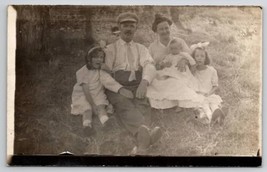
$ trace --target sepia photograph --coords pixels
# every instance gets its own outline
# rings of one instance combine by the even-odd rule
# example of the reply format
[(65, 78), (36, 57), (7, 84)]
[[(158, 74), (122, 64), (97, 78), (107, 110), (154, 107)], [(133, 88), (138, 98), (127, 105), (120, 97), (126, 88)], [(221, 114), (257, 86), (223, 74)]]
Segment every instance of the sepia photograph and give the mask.
[(257, 157), (261, 159), (262, 155), (262, 8), (258, 6), (167, 6), (137, 5), (127, 6), (27, 5), (9, 5), (8, 10), (8, 91), (7, 138), (8, 156), (74, 156), (95, 158), (102, 157), (197, 157)]

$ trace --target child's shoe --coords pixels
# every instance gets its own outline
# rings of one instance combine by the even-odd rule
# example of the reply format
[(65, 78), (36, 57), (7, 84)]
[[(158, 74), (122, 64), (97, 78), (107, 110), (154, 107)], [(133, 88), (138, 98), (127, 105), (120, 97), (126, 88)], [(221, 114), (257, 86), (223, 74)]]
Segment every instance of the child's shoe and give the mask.
[(206, 125), (210, 124), (210, 122), (208, 118), (206, 117), (201, 117), (203, 118), (199, 118), (198, 121), (204, 125)]
[(113, 114), (114, 113), (114, 109), (112, 105), (113, 104), (109, 104), (106, 109), (107, 113), (109, 114)]
[(225, 115), (221, 109), (216, 109), (213, 113), (211, 121), (211, 127), (215, 126), (217, 124), (220, 126), (222, 126), (223, 123), (225, 118)]
[(103, 125), (103, 129), (102, 127), (103, 131), (109, 132), (108, 131), (114, 130), (113, 129), (116, 122), (115, 120), (116, 120), (114, 116), (113, 116), (109, 117), (109, 118)]
[(102, 125), (104, 125), (109, 119), (110, 118), (106, 115), (102, 115), (104, 116), (100, 116), (99, 119)]
[(204, 125), (206, 125), (210, 123), (209, 119), (205, 116), (207, 115), (205, 114), (203, 109), (201, 108), (197, 108), (199, 109), (195, 109), (194, 112), (195, 118), (196, 120)]
[(195, 118), (197, 119), (204, 118), (205, 117), (205, 113), (203, 109), (204, 108), (198, 108), (194, 110)]

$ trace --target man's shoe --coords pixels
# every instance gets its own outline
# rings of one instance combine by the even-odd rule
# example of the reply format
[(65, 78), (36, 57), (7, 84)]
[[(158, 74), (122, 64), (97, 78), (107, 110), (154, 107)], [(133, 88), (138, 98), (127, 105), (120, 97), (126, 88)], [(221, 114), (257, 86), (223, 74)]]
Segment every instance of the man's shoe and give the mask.
[(137, 147), (139, 151), (143, 151), (148, 149), (149, 148), (151, 139), (150, 138), (150, 133), (148, 127), (147, 127), (144, 125), (143, 125), (139, 127), (137, 135)]
[(152, 145), (158, 141), (159, 141), (162, 136), (163, 132), (162, 134), (162, 129), (161, 128), (157, 126), (158, 127), (153, 128), (150, 133), (151, 140), (150, 143)]
[(221, 109), (216, 109), (213, 113), (211, 121), (211, 127), (216, 126), (214, 125), (219, 124), (219, 126), (222, 126), (225, 118), (225, 115)]

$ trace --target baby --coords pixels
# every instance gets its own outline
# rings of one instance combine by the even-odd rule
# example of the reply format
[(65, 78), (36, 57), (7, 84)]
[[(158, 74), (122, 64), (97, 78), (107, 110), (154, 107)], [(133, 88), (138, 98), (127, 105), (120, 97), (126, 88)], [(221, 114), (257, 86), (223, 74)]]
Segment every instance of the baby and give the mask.
[[(173, 77), (178, 79), (182, 82), (183, 82), (190, 87), (197, 91), (197, 85), (195, 80), (192, 74), (196, 71), (196, 63), (194, 59), (187, 53), (182, 51), (183, 48), (181, 43), (178, 39), (174, 39), (170, 41), (169, 46), (169, 50), (170, 54), (165, 57), (159, 64), (157, 67), (158, 71), (159, 70), (157, 74), (157, 78), (163, 80), (169, 77)], [(179, 61), (183, 59), (186, 59), (189, 63), (189, 65), (186, 65), (185, 70), (186, 71), (180, 71), (177, 66), (178, 66)], [(190, 69), (189, 70), (189, 66), (190, 64)]]
[(196, 92), (198, 88), (198, 85), (196, 80), (192, 74), (187, 64), (184, 71), (180, 71), (177, 66), (179, 61), (185, 59), (189, 62), (189, 65), (193, 68), (195, 68), (196, 63), (194, 59), (187, 53), (182, 51), (182, 47), (181, 43), (178, 39), (174, 39), (170, 41), (168, 46), (170, 54), (167, 55), (157, 66), (157, 73), (156, 77), (152, 82), (149, 87), (147, 92), (147, 96), (149, 100), (152, 107), (158, 109), (165, 109), (169, 108), (176, 107), (176, 112), (183, 110), (180, 108), (193, 108), (197, 105), (203, 101), (203, 97), (198, 95)]
[[(186, 52), (182, 52), (183, 48), (183, 46), (179, 40), (175, 38), (171, 40), (168, 46), (169, 51), (169, 55), (168, 55), (160, 62), (156, 66), (157, 70), (161, 70), (167, 67), (171, 67), (172, 66), (177, 67), (178, 62), (182, 59), (184, 58), (187, 59), (191, 67), (195, 68), (196, 64), (195, 60), (187, 53)], [(187, 67), (188, 69), (188, 66)]]

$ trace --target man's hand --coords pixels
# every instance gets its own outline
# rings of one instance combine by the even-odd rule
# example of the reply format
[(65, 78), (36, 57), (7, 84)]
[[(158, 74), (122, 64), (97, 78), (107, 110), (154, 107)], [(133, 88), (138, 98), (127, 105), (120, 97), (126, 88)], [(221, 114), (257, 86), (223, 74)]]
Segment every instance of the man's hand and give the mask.
[(134, 97), (133, 93), (129, 90), (122, 87), (122, 88), (119, 89), (119, 94), (120, 94), (128, 98), (133, 99)]
[(142, 80), (139, 85), (136, 92), (136, 97), (140, 99), (144, 98), (146, 96), (147, 88), (148, 84), (149, 84), (147, 80)]
[(186, 59), (184, 58), (182, 59), (178, 62), (176, 66), (179, 71), (181, 72), (185, 72), (186, 70), (186, 65), (188, 65), (189, 61)]

